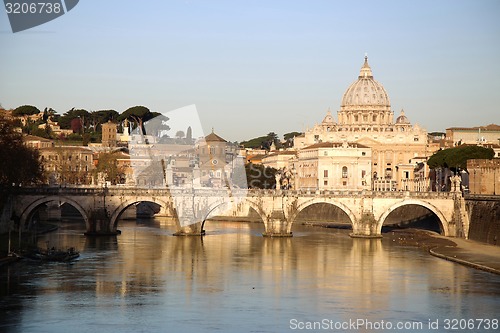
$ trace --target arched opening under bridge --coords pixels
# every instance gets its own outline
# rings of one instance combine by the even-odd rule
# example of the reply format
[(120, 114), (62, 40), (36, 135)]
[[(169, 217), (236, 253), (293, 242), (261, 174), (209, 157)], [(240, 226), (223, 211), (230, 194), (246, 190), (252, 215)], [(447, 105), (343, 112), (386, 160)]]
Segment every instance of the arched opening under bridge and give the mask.
[(321, 202), (313, 203), (302, 208), (296, 216), (292, 226), (292, 231), (294, 225), (313, 225), (331, 228), (346, 229), (352, 229), (352, 224), (351, 219), (347, 213), (341, 208), (333, 203)]
[(208, 234), (218, 233), (222, 232), (227, 233), (239, 232), (243, 231), (260, 236), (265, 232), (265, 226), (262, 217), (262, 213), (259, 213), (258, 208), (253, 206), (253, 204), (249, 202), (241, 202), (236, 207), (234, 202), (222, 202), (215, 205), (208, 210), (202, 222), (201, 228)]
[(82, 231), (86, 229), (88, 222), (88, 217), (84, 209), (76, 202), (71, 199), (62, 197), (44, 197), (32, 203), (25, 209), (20, 218), (21, 229), (37, 233), (42, 233), (61, 228)]
[(176, 215), (171, 202), (165, 202), (162, 200), (155, 198), (134, 198), (123, 203), (112, 212), (110, 212), (110, 222), (113, 230), (117, 230), (119, 226), (129, 228), (133, 228), (139, 226), (170, 229), (174, 230), (176, 223)]
[(427, 207), (421, 204), (414, 203), (412, 204), (403, 204), (393, 208), (382, 217), (383, 219), (381, 229), (382, 233), (403, 229), (416, 229), (432, 231), (440, 234), (445, 235), (445, 230), (443, 226), (443, 223), (438, 215), (440, 213), (429, 207)]

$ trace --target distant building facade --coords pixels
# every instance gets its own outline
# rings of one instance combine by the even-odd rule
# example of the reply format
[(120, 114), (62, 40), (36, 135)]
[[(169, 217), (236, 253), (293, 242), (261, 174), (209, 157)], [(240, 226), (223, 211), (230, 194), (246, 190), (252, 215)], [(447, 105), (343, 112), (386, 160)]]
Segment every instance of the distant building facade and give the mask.
[(103, 123), (101, 126), (102, 132), (102, 136), (101, 140), (103, 148), (104, 147), (116, 147), (117, 145), (118, 138), (117, 127), (118, 126), (115, 122), (108, 121), (107, 123)]
[(41, 159), (49, 184), (62, 184), (87, 185), (92, 183), (92, 178), (91, 173), (94, 168), (93, 151), (87, 147), (79, 146), (62, 146), (58, 147), (47, 147), (39, 149)]
[(471, 194), (494, 195), (500, 195), (500, 158), (496, 158), (491, 160), (485, 159), (472, 159), (467, 161), (467, 168), (469, 175), (469, 190)]
[(473, 127), (469, 128), (463, 127), (452, 127), (446, 129), (446, 143), (448, 147), (451, 147), (462, 144), (500, 144), (500, 125), (492, 124), (485, 126)]
[(357, 143), (348, 143), (345, 141), (341, 143), (323, 142), (314, 144), (298, 151), (298, 158), (294, 162), (293, 167), (296, 171), (297, 178), (295, 187), (298, 189), (317, 189), (324, 190), (347, 189), (371, 189), (371, 148)]

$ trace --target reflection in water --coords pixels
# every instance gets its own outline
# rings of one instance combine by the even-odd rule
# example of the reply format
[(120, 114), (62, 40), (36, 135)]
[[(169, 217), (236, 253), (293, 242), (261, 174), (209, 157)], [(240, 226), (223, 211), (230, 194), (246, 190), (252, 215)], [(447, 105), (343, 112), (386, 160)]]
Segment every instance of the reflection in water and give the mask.
[(471, 269), (430, 256), (420, 249), (397, 246), (385, 239), (351, 239), (347, 230), (294, 226), (294, 238), (262, 238), (263, 225), (258, 223), (207, 222), (205, 237), (174, 237), (175, 223), (168, 219), (120, 221), (121, 236), (86, 238), (78, 228), (66, 227), (55, 233), (44, 235), (39, 244), (44, 247), (46, 242), (57, 247), (74, 247), (81, 252), (81, 257), (72, 264), (56, 263), (42, 264), (22, 262), (0, 271), (0, 330), (10, 332), (66, 332), (69, 326), (76, 332), (98, 330), (103, 332), (170, 331), (202, 332), (215, 330), (224, 332), (245, 331), (277, 332), (290, 330), (290, 319), (302, 321), (319, 321), (323, 319), (346, 321), (361, 318), (373, 321), (422, 321), (449, 318), (494, 318), (500, 305), (500, 276)]

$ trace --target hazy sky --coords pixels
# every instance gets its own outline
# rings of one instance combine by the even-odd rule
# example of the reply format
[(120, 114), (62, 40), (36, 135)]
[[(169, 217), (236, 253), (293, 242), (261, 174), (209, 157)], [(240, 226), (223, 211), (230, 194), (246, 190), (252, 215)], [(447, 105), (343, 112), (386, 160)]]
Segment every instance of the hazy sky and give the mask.
[(58, 19), (24, 32), (12, 34), (5, 11), (0, 14), (0, 102), (6, 109), (29, 103), (40, 108), (51, 107), (61, 114), (73, 107), (90, 110), (113, 109), (121, 112), (133, 105), (144, 105), (155, 111), (163, 112), (195, 104), (206, 133), (213, 127), (220, 136), (232, 141), (241, 141), (273, 131), (280, 135), (292, 131), (300, 131), (321, 121), (329, 106), (336, 119), (343, 93), (357, 78), (366, 52), (376, 80), (383, 84), (389, 95), (396, 117), (402, 108), (412, 123), (418, 123), (431, 132), (454, 126), (474, 126), (500, 122), (500, 0), (440, 1), (316, 1), (312, 0), (294, 1), (164, 1), (81, 0), (75, 8)]

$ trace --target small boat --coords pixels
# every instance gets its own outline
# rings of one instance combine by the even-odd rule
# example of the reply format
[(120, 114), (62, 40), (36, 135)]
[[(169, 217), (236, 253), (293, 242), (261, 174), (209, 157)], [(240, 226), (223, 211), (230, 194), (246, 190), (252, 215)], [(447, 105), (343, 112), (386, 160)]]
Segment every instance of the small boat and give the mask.
[(36, 249), (23, 255), (22, 257), (27, 258), (32, 260), (43, 261), (63, 262), (67, 262), (78, 258), (80, 254), (72, 247), (65, 251), (63, 250), (57, 250), (54, 248), (43, 250), (39, 248)]

